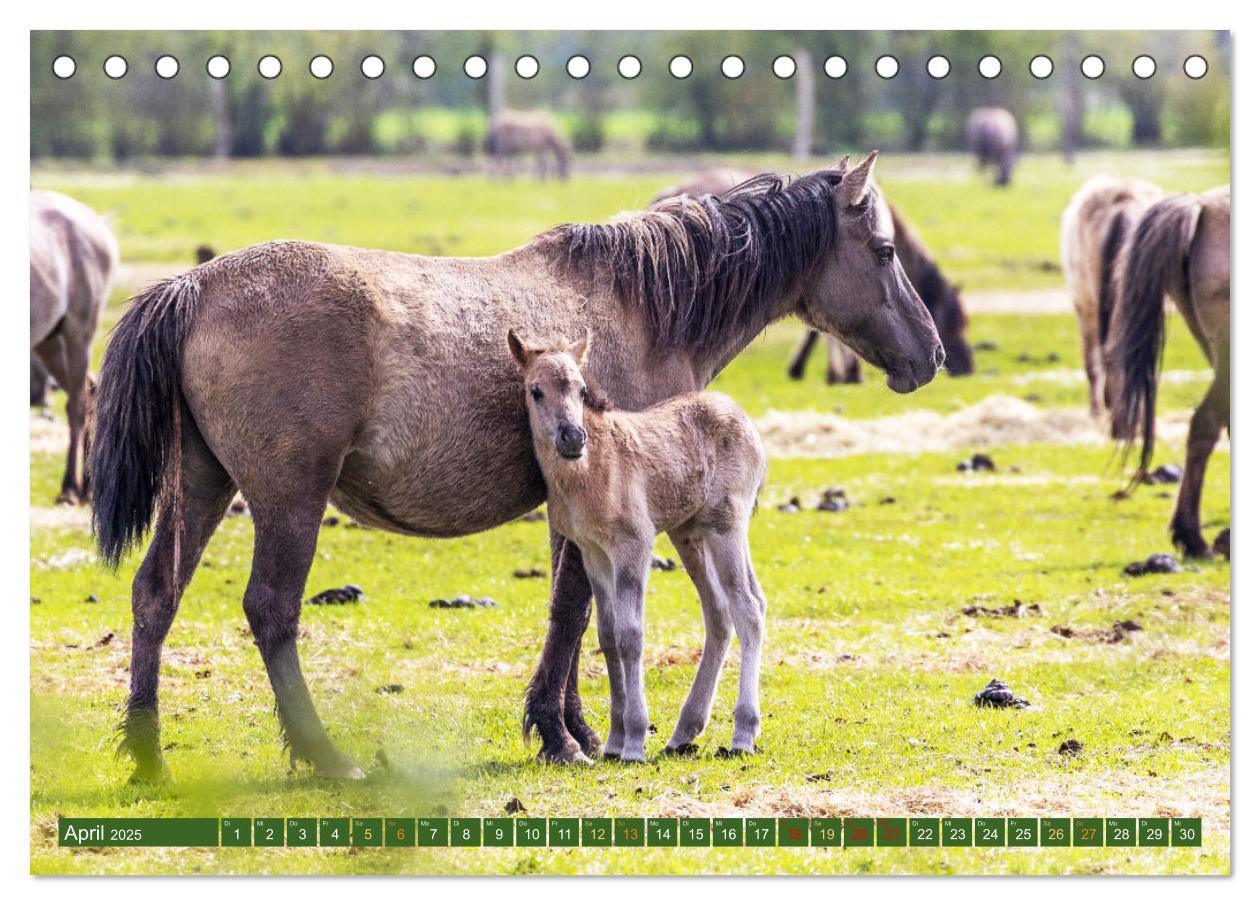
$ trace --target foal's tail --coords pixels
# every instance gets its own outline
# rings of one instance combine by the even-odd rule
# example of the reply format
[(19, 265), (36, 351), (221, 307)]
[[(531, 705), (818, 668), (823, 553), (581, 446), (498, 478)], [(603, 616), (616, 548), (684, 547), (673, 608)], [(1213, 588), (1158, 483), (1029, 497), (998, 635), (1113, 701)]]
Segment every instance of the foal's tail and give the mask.
[(1139, 468), (1133, 480), (1137, 480), (1147, 471), (1153, 455), (1158, 374), (1164, 343), (1164, 297), (1171, 293), (1188, 297), (1188, 258), (1202, 206), (1198, 196), (1168, 197), (1147, 209), (1128, 242), (1111, 323), (1106, 358), (1109, 363), (1107, 393), (1113, 437), (1130, 446), (1140, 431), (1142, 444)]
[(141, 540), (150, 527), (157, 502), (167, 482), (168, 470), (178, 459), (178, 410), (183, 404), (180, 382), (183, 347), (198, 301), (200, 289), (191, 273), (158, 283), (136, 297), (114, 329), (103, 361), (96, 404), (96, 433), (91, 449), (90, 471), (94, 482), (92, 523), (100, 557), (109, 568), (116, 568), (124, 555)]

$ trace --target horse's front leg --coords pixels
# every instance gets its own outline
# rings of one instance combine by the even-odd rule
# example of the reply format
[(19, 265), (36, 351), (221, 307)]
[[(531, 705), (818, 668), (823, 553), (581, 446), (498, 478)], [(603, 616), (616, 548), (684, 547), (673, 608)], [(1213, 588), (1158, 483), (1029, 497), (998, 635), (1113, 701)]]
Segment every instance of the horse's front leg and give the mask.
[(1171, 525), (1172, 540), (1189, 558), (1208, 558), (1213, 555), (1202, 534), (1200, 518), (1201, 494), (1208, 462), (1219, 438), (1220, 432), (1229, 422), (1229, 363), (1226, 359), (1223, 370), (1218, 366), (1217, 373), (1207, 395), (1192, 416), (1187, 444), (1186, 464)]
[(600, 749), (600, 739), (586, 724), (583, 716), (577, 680), (581, 641), (590, 619), (591, 590), (577, 546), (553, 531), (551, 536), (552, 550), (552, 588), (548, 628), (541, 659), (527, 689), (523, 725), (526, 734), (536, 727), (542, 740), (541, 761), (562, 763), (585, 762)]

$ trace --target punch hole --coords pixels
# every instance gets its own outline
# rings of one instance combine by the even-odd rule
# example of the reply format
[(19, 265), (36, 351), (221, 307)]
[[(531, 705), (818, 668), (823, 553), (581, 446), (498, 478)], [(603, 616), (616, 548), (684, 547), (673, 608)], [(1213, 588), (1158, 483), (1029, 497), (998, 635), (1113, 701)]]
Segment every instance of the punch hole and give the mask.
[(1054, 67), (1053, 62), (1050, 57), (1043, 54), (1035, 56), (1030, 60), (1029, 67), (1030, 72), (1033, 77), (1039, 79), (1046, 79), (1053, 73)]
[(272, 80), (278, 77), (281, 73), (283, 68), (281, 60), (277, 57), (273, 55), (266, 55), (259, 60), (257, 68), (260, 75), (265, 79)]
[(484, 57), (474, 54), (465, 59), (464, 66), (464, 71), (467, 77), (474, 79), (480, 79), (484, 77), (488, 70), (488, 64)]
[(729, 79), (735, 79), (739, 78), (744, 74), (745, 68), (745, 64), (742, 58), (737, 55), (729, 55), (721, 61), (721, 70), (723, 75)]
[(308, 64), (308, 68), (311, 75), (316, 78), (322, 80), (330, 77), (334, 70), (334, 65), (332, 60), (326, 55), (317, 55), (312, 58)]
[(875, 61), (875, 70), (878, 76), (885, 79), (889, 79), (893, 78), (898, 74), (900, 66), (899, 61), (893, 55), (882, 55)]
[(157, 58), (155, 62), (155, 71), (158, 76), (163, 79), (172, 79), (178, 74), (180, 66), (177, 58), (172, 55), (166, 54)]
[(518, 77), (527, 80), (532, 79), (537, 76), (540, 70), (540, 65), (538, 59), (531, 55), (526, 54), (519, 57), (515, 63), (515, 71)]
[(1183, 64), (1183, 72), (1190, 78), (1195, 80), (1203, 78), (1208, 73), (1208, 64), (1205, 58), (1197, 54), (1187, 56)]
[(69, 79), (74, 75), (77, 69), (77, 64), (73, 57), (66, 55), (60, 55), (53, 60), (52, 65), (52, 71), (55, 76), (60, 79)]
[(1105, 61), (1098, 55), (1091, 54), (1087, 56), (1081, 61), (1080, 68), (1083, 75), (1087, 78), (1092, 80), (1100, 78), (1105, 73)]
[(690, 76), (693, 70), (693, 64), (690, 58), (685, 55), (676, 55), (669, 61), (669, 70), (672, 76), (677, 79), (684, 79)]
[(789, 55), (780, 55), (774, 59), (772, 66), (772, 70), (777, 78), (783, 79), (787, 79), (791, 78), (795, 75), (797, 67), (796, 61)]
[(128, 70), (128, 64), (125, 58), (120, 55), (111, 55), (104, 61), (103, 70), (108, 77), (115, 80), (123, 78), (126, 74)]
[(981, 76), (987, 79), (993, 79), (998, 77), (1002, 71), (1002, 62), (997, 56), (989, 54), (982, 57), (978, 62), (978, 70)]
[(832, 55), (825, 60), (823, 67), (825, 75), (832, 79), (841, 79), (847, 72), (848, 66), (847, 61), (843, 56), (837, 55)]
[(215, 55), (208, 58), (206, 66), (207, 73), (211, 78), (218, 79), (226, 78), (230, 71), (230, 61), (226, 56), (220, 55)]
[(360, 69), (363, 76), (371, 80), (379, 79), (384, 73), (386, 68), (384, 60), (380, 56), (372, 54), (366, 56), (361, 60)]
[(417, 55), (412, 62), (412, 71), (414, 76), (421, 79), (429, 79), (436, 73), (436, 64), (432, 57), (427, 55)]
[(951, 64), (948, 58), (943, 55), (938, 54), (931, 57), (926, 64), (926, 71), (934, 79), (943, 79), (947, 77), (951, 70)]
[(618, 62), (618, 71), (621, 76), (626, 79), (633, 79), (638, 77), (642, 69), (641, 61), (635, 55), (624, 55)]
[(575, 79), (584, 79), (589, 75), (591, 68), (589, 60), (584, 56), (579, 54), (569, 58), (566, 64), (566, 70), (569, 76)]

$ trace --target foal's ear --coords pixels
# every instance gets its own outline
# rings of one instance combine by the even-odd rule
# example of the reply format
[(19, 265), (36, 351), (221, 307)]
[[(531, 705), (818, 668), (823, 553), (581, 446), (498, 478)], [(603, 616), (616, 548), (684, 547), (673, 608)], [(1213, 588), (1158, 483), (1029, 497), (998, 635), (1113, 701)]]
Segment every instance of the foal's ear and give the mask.
[(526, 349), (522, 341), (514, 329), (509, 329), (507, 339), (507, 343), (510, 351), (519, 368), (523, 370), (528, 366), (531, 356), (531, 352)]
[(575, 359), (580, 367), (586, 367), (592, 334), (589, 326), (585, 332), (584, 336), (569, 346), (568, 351), (571, 356)]
[(879, 152), (877, 150), (871, 152), (864, 160), (851, 170), (846, 172), (840, 186), (849, 205), (856, 206), (865, 198), (875, 162)]

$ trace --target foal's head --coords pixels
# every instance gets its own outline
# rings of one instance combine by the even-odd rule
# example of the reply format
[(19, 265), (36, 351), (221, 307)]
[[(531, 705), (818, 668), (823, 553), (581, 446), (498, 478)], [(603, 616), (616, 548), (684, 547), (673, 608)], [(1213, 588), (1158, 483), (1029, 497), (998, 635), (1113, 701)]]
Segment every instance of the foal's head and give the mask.
[(513, 329), (508, 332), (508, 347), (522, 374), (527, 392), (527, 403), (532, 431), (537, 443), (551, 443), (562, 458), (569, 460), (581, 459), (586, 449), (587, 435), (583, 427), (584, 409), (593, 400), (582, 372), (589, 346), (589, 332), (576, 342), (544, 344), (523, 341)]

